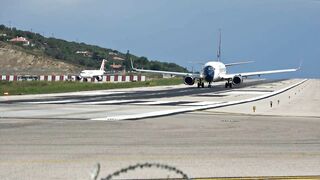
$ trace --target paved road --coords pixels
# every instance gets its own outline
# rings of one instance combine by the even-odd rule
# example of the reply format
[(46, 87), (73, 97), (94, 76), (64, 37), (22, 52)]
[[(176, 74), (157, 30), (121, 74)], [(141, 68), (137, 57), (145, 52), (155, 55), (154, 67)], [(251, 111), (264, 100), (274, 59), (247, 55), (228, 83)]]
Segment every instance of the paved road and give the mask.
[[(10, 104), (2, 103), (1, 108), (1, 114), (6, 110), (10, 111), (12, 116), (0, 118), (0, 179), (89, 179), (91, 170), (96, 162), (100, 162), (102, 167), (100, 177), (104, 177), (118, 169), (141, 162), (157, 162), (171, 165), (180, 169), (191, 177), (234, 176), (299, 175), (319, 175), (320, 169), (320, 116), (315, 113), (311, 116), (299, 114), (296, 106), (304, 107), (304, 112), (317, 110), (317, 105), (319, 105), (318, 80), (309, 80), (303, 85), (304, 89), (291, 98), (281, 102), (281, 104), (265, 112), (274, 112), (266, 115), (241, 113), (246, 107), (240, 107), (240, 112), (232, 112), (238, 108), (213, 111), (209, 110), (182, 114), (171, 116), (131, 121), (118, 121), (114, 122), (98, 121), (91, 121), (86, 118), (97, 114), (92, 112), (100, 112), (107, 108), (121, 108), (130, 106), (132, 111), (141, 111), (136, 107), (146, 107), (135, 105), (94, 105), (58, 104), (32, 104), (16, 102)], [(159, 169), (148, 170), (144, 169), (122, 175), (121, 178), (158, 178), (175, 177), (173, 173)], [(274, 82), (270, 84), (255, 85), (250, 89), (275, 90), (274, 86), (286, 86), (285, 82)], [(293, 115), (279, 116), (275, 114), (283, 107), (297, 112)], [(212, 102), (216, 99), (239, 98), (240, 94), (238, 89), (227, 96), (213, 97)], [(302, 86), (296, 88), (286, 92), (292, 94)], [(34, 109), (42, 107), (47, 110), (40, 112)], [(17, 113), (31, 113), (25, 117)], [(62, 114), (69, 114), (68, 118), (60, 116)], [(149, 106), (150, 110), (155, 108), (160, 106)], [(270, 100), (266, 100), (258, 106), (265, 104)], [(206, 97), (211, 94), (200, 94)], [(278, 98), (288, 97), (286, 93), (283, 97)], [(85, 107), (90, 110), (84, 111)], [(73, 117), (70, 112), (74, 112)], [(49, 97), (45, 96), (38, 99)]]

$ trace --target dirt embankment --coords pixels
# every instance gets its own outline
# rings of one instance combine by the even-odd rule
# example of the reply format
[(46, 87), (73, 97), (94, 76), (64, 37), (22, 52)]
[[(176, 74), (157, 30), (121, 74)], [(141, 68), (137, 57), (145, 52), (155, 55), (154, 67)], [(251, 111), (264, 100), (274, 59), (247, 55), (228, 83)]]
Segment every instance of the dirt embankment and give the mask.
[(8, 43), (0, 42), (0, 74), (6, 74), (29, 75), (63, 75), (61, 74), (67, 75), (78, 74), (82, 68), (78, 66), (59, 61), (59, 60), (40, 55), (35, 55), (27, 52), (20, 47), (14, 46)]

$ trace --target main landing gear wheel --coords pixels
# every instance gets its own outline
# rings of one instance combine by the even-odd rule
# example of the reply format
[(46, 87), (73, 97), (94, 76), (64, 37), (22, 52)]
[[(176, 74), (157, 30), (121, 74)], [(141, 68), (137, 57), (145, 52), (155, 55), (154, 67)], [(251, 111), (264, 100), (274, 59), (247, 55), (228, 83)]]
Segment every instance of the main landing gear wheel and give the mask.
[(203, 82), (198, 82), (197, 85), (198, 88), (201, 88), (199, 87), (204, 88), (204, 83)]
[(225, 84), (225, 88), (229, 88), (228, 87), (232, 88), (232, 83), (226, 82)]

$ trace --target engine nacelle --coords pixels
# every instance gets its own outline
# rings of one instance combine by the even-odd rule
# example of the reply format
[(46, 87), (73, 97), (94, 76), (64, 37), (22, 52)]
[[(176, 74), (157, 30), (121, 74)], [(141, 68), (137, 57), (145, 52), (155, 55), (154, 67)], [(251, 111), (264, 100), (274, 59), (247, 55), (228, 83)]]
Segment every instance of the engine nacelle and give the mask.
[(234, 76), (232, 80), (233, 84), (238, 85), (242, 83), (243, 79), (241, 75), (238, 75)]
[(102, 81), (102, 76), (97, 76), (95, 77), (97, 81)]
[(188, 85), (193, 85), (195, 81), (195, 79), (191, 77), (187, 76), (189, 77), (185, 77), (184, 79), (184, 83)]
[(79, 81), (83, 78), (81, 76), (77, 76), (74, 78), (78, 81)]

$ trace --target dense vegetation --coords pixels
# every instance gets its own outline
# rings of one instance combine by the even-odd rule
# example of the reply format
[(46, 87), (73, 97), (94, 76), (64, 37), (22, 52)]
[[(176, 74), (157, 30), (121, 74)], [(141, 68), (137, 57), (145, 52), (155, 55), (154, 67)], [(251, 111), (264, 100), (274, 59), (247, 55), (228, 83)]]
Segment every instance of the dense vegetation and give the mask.
[(153, 86), (174, 85), (181, 84), (182, 80), (179, 78), (173, 78), (169, 79), (158, 79), (149, 81), (139, 82), (134, 82), (112, 83), (86, 83), (66, 81), (57, 82), (39, 81), (16, 81), (12, 82), (4, 81), (0, 81), (0, 96), (4, 95), (4, 93), (8, 93), (8, 95), (12, 95), (35, 94), (51, 93), (70, 92), (90, 90), (101, 90), (110, 89), (123, 88), (144, 87)]
[[(78, 65), (84, 66), (90, 68), (99, 68), (102, 59), (107, 59), (108, 61), (106, 66), (106, 70), (112, 70), (110, 65), (114, 63), (122, 66), (120, 70), (124, 69), (128, 71), (131, 67), (129, 59), (133, 59), (136, 66), (141, 68), (150, 69), (172, 71), (186, 72), (186, 69), (174, 63), (164, 63), (157, 61), (150, 61), (145, 57), (138, 57), (128, 53), (122, 53), (112, 49), (104, 48), (98, 46), (90, 45), (84, 43), (70, 42), (64, 40), (51, 37), (45, 37), (37, 33), (26, 31), (19, 30), (15, 28), (9, 28), (3, 25), (0, 25), (0, 41), (9, 42), (10, 38), (21, 37), (25, 37), (30, 41), (30, 45), (15, 44), (22, 47), (26, 52), (31, 53), (37, 55), (44, 55), (66, 62), (73, 64)], [(77, 52), (88, 52), (87, 54), (75, 53)], [(124, 60), (119, 60), (120, 57)]]

